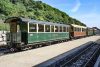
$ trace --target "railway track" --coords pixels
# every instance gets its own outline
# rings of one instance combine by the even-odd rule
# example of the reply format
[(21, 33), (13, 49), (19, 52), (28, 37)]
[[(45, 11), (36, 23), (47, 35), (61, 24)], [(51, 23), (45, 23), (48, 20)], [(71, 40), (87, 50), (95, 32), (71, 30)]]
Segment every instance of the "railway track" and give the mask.
[(93, 60), (92, 59), (96, 53), (97, 53), (100, 48), (100, 45), (96, 44), (94, 44), (90, 46), (81, 52), (70, 60), (65, 63), (62, 65), (60, 66), (65, 67), (91, 67), (92, 65), (91, 66), (91, 61), (89, 60)]
[(80, 47), (77, 48), (68, 53), (68, 52), (56, 57), (44, 62), (40, 64), (36, 65), (36, 67), (93, 67), (96, 61), (96, 60), (100, 54), (100, 45), (96, 43), (90, 43), (89, 45)]

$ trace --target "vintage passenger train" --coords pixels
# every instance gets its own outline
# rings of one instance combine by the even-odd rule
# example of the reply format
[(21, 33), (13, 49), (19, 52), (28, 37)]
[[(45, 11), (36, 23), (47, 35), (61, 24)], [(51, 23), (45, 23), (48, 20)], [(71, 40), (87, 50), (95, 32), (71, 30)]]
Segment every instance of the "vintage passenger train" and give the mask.
[(17, 49), (22, 49), (27, 47), (28, 48), (43, 46), (45, 44), (49, 45), (50, 43), (60, 41), (58, 42), (63, 41), (69, 40), (73, 38), (78, 38), (83, 37), (90, 36), (95, 34), (95, 30), (92, 28), (88, 28), (84, 26), (81, 26), (73, 24), (69, 25), (63, 24), (54, 23), (50, 22), (46, 22), (34, 20), (22, 18), (16, 17), (12, 17), (7, 19), (6, 19), (4, 23), (8, 23), (10, 26), (10, 30), (7, 34), (7, 44), (10, 48)]

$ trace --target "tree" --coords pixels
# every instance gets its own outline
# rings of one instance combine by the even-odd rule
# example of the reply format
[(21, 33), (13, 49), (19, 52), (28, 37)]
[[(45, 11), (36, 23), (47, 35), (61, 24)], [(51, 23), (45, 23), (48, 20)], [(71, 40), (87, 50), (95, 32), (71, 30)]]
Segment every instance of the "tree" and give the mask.
[(0, 0), (0, 19), (3, 19), (14, 16), (18, 17), (22, 17), (29, 18), (37, 20), (47, 21), (59, 23), (70, 24), (76, 24), (85, 26), (85, 24), (84, 24), (76, 19), (75, 19), (71, 17), (67, 14), (64, 12), (60, 11), (60, 10), (53, 7), (44, 3), (42, 3), (42, 1), (27, 0)]

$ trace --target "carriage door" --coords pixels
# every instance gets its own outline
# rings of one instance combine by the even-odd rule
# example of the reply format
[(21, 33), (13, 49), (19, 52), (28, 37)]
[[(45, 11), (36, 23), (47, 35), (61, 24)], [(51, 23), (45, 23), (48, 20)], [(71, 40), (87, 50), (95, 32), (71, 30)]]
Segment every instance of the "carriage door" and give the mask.
[(21, 42), (25, 44), (27, 44), (27, 40), (28, 36), (27, 38), (28, 35), (27, 30), (28, 32), (27, 27), (27, 23), (21, 23), (21, 27), (20, 25), (21, 29)]
[(17, 22), (11, 22), (10, 25), (10, 38), (11, 44), (13, 44), (17, 42)]

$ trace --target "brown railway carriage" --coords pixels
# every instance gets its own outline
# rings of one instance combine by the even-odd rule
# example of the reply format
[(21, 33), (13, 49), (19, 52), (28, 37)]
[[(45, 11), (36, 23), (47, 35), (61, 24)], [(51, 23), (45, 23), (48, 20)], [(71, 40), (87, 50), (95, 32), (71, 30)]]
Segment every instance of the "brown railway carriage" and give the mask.
[(71, 24), (71, 36), (72, 38), (76, 38), (85, 37), (86, 35), (86, 31), (87, 27), (83, 26), (75, 25), (76, 24)]

